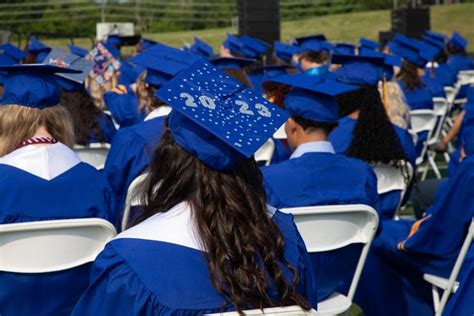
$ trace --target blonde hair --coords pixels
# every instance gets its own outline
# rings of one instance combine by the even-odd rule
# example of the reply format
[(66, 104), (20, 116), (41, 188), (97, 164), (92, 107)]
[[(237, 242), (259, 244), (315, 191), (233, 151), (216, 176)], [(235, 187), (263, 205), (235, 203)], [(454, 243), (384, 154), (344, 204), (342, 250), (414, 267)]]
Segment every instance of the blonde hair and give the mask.
[(379, 92), (381, 93), (385, 108), (388, 116), (391, 122), (396, 125), (404, 129), (408, 128), (409, 122), (409, 108), (406, 101), (404, 94), (400, 87), (398, 83), (393, 81), (387, 81), (379, 88)]
[(146, 82), (147, 70), (141, 73), (136, 82), (136, 93), (138, 100), (138, 113), (148, 114), (149, 113), (162, 104), (158, 99), (154, 97), (155, 89)]
[(74, 144), (74, 132), (72, 122), (68, 112), (63, 106), (56, 106), (40, 110), (18, 105), (2, 105), (0, 108), (0, 157), (1, 157), (14, 151), (20, 143), (32, 137), (41, 126), (44, 126), (49, 133), (60, 142), (72, 148)]

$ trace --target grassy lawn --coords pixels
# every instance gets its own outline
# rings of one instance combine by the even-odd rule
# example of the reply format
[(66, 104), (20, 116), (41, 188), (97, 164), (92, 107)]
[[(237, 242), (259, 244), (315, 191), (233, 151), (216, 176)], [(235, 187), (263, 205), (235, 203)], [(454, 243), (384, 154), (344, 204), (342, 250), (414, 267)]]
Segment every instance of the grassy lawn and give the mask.
[[(377, 40), (379, 31), (390, 30), (390, 11), (385, 10), (331, 15), (285, 22), (282, 23), (282, 40), (287, 40), (296, 37), (320, 33), (324, 33), (331, 41), (343, 41), (356, 42), (362, 36)], [(455, 30), (467, 37), (471, 44), (470, 51), (474, 51), (474, 28), (471, 23), (474, 16), (474, 2), (445, 6), (431, 6), (431, 23), (433, 31), (449, 34)], [(199, 30), (192, 31), (145, 34), (145, 37), (180, 48), (184, 43), (193, 41), (193, 35), (196, 35), (217, 48), (224, 39), (226, 32), (234, 32), (238, 30), (231, 28)], [(61, 39), (45, 40), (46, 43), (52, 46), (66, 48), (67, 40)], [(87, 38), (75, 39), (75, 44), (85, 47), (90, 47), (92, 41)]]

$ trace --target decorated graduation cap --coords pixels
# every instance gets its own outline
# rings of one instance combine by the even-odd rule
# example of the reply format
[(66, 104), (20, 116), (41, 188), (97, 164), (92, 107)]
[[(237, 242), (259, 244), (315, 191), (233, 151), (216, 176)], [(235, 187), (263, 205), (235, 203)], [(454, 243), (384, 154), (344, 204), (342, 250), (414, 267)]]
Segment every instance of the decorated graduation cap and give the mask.
[(294, 55), (298, 54), (299, 50), (297, 47), (277, 41), (275, 41), (274, 44), (274, 55), (279, 59), (285, 62), (290, 63), (293, 55)]
[(30, 39), (27, 50), (30, 53), (35, 54), (37, 58), (37, 62), (41, 63), (47, 55), (50, 52), (51, 48), (47, 46), (36, 38), (35, 36), (31, 36)]
[(449, 38), (449, 43), (455, 47), (459, 49), (466, 49), (466, 48), (468, 45), (468, 41), (462, 36), (457, 32), (453, 32), (453, 33), (450, 39)]
[(239, 53), (243, 45), (242, 41), (236, 36), (233, 35), (229, 33), (227, 33), (227, 37), (225, 41), (221, 44), (226, 48), (230, 50), (231, 54), (235, 54)]
[(240, 52), (244, 57), (253, 59), (257, 59), (267, 52), (270, 49), (270, 45), (258, 39), (251, 37), (247, 35), (244, 35), (239, 38), (243, 44), (240, 50)]
[(355, 46), (351, 44), (347, 43), (337, 43), (334, 47), (333, 53), (340, 54), (344, 54), (351, 55), (355, 54)]
[(215, 55), (214, 54), (214, 50), (213, 50), (212, 46), (211, 46), (200, 39), (198, 37), (194, 36), (194, 43), (190, 48), (190, 53), (198, 55), (206, 58), (210, 58)]
[(380, 46), (378, 42), (370, 40), (366, 38), (362, 37), (361, 39), (360, 37), (359, 43), (360, 47), (368, 49), (377, 50), (379, 47)]
[(348, 84), (365, 85), (375, 86), (379, 80), (382, 80), (382, 72), (381, 68), (384, 66), (385, 60), (383, 56), (370, 56), (350, 55), (334, 54), (331, 60), (333, 64), (339, 64), (343, 66), (336, 72), (336, 77), (337, 81)]
[(57, 80), (56, 74), (75, 73), (79, 73), (82, 71), (73, 69), (43, 64), (25, 64), (21, 65), (4, 66), (0, 67), (0, 71), (6, 71), (7, 73), (4, 84), (4, 93), (2, 98), (0, 104), (5, 105), (18, 105), (38, 109), (42, 109), (54, 106), (59, 104), (61, 87)]
[(86, 49), (72, 44), (68, 44), (68, 47), (71, 53), (80, 57), (85, 57), (89, 52), (90, 51)]
[(227, 57), (217, 57), (219, 58), (212, 59), (211, 62), (217, 69), (222, 70), (226, 70), (241, 69), (249, 65), (255, 64), (257, 60), (247, 58)]
[(51, 65), (63, 68), (69, 68), (79, 70), (81, 71), (79, 73), (67, 72), (57, 72), (57, 79), (62, 87), (64, 89), (68, 91), (77, 91), (82, 89), (85, 79), (92, 69), (94, 65), (94, 63), (81, 57), (63, 51), (63, 50), (54, 47), (46, 57), (43, 64)]
[(296, 115), (317, 122), (338, 122), (338, 111), (336, 99), (335, 97), (340, 94), (359, 89), (358, 87), (330, 80), (324, 80), (319, 77), (309, 77), (304, 74), (296, 74), (294, 75), (286, 75), (272, 79), (271, 81), (285, 84), (293, 87), (291, 91), (285, 96), (285, 110), (291, 115)]
[(9, 57), (17, 63), (18, 63), (23, 59), (27, 57), (27, 53), (20, 49), (10, 43), (6, 43), (1, 45), (0, 46), (0, 53), (1, 55), (5, 55)]
[(207, 167), (218, 170), (230, 169), (244, 159), (252, 156), (273, 134), (288, 118), (286, 113), (237, 81), (219, 70), (207, 61), (201, 60), (182, 72), (161, 88), (156, 94), (158, 98), (170, 105), (173, 109), (168, 118), (168, 128), (179, 146), (202, 161)]

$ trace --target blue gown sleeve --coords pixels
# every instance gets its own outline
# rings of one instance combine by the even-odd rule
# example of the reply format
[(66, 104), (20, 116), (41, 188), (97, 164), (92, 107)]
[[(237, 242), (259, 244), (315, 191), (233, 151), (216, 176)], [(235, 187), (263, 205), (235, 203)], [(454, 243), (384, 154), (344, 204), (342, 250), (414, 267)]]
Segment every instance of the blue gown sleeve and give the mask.
[(102, 132), (105, 138), (107, 143), (112, 143), (112, 141), (117, 131), (112, 119), (109, 115), (104, 115), (105, 119), (99, 119), (99, 124)]
[(148, 165), (151, 158), (150, 156), (152, 151), (142, 137), (135, 137), (135, 134), (130, 133), (126, 130), (120, 130), (117, 134), (113, 141), (107, 157), (104, 169), (105, 176), (111, 187), (117, 201), (117, 208), (123, 211), (128, 187), (132, 181), (144, 171)]
[(160, 305), (154, 295), (144, 286), (139, 278), (127, 263), (109, 243), (93, 264), (90, 278), (89, 287), (84, 293), (75, 307), (71, 315), (113, 315), (118, 316), (122, 315), (126, 316), (141, 315), (166, 315), (160, 309)]

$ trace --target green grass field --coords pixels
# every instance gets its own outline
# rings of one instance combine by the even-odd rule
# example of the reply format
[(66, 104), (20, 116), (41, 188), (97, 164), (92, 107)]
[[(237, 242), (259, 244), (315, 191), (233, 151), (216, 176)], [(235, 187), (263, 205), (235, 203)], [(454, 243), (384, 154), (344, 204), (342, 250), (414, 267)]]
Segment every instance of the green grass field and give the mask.
[[(363, 36), (376, 40), (378, 36), (378, 31), (390, 30), (390, 10), (374, 11), (331, 15), (284, 22), (282, 24), (282, 40), (286, 41), (295, 37), (323, 33), (332, 41), (340, 41), (357, 42), (359, 38)], [(466, 3), (444, 6), (431, 6), (431, 26), (434, 31), (449, 34), (455, 30), (459, 32), (471, 42), (469, 51), (474, 51), (474, 29), (473, 25), (474, 15), (474, 3)], [(186, 42), (191, 43), (195, 34), (217, 48), (224, 39), (226, 32), (234, 32), (238, 30), (231, 28), (214, 29), (148, 34), (143, 36), (176, 47), (181, 47)], [(63, 39), (45, 40), (49, 46), (66, 48), (67, 40)], [(90, 47), (92, 40), (85, 38), (75, 39), (75, 44), (85, 47)]]

